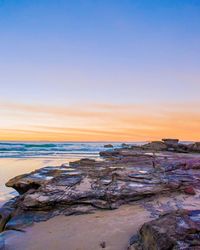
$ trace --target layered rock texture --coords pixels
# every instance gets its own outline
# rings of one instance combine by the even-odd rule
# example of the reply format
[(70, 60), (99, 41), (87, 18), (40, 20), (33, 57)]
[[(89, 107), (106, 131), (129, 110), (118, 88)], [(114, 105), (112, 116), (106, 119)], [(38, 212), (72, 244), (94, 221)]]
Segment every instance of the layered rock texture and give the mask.
[[(199, 151), (198, 144), (186, 145), (178, 143), (178, 140), (166, 139), (161, 142), (154, 142), (141, 146), (135, 146), (125, 145), (120, 149), (112, 149), (99, 153), (106, 158), (98, 161), (87, 159), (83, 159), (69, 164), (56, 167), (46, 167), (27, 174), (15, 177), (6, 183), (7, 186), (16, 189), (20, 195), (6, 203), (0, 210), (0, 231), (12, 229), (19, 230), (23, 230), (23, 227), (30, 224), (35, 221), (39, 221), (46, 220), (54, 216), (61, 214), (67, 215), (89, 213), (93, 212), (98, 209), (115, 209), (124, 204), (128, 204), (142, 201), (149, 197), (153, 197), (157, 195), (176, 193), (184, 193), (190, 195), (194, 195), (200, 186), (200, 156), (192, 153)], [(164, 249), (166, 248), (145, 248), (143, 249)], [(140, 234), (142, 238), (143, 230), (141, 228)], [(187, 154), (183, 154), (179, 152), (187, 152)], [(146, 243), (140, 243), (145, 246)]]
[[(138, 237), (136, 236), (132, 237), (134, 249), (143, 250), (159, 249), (166, 250), (170, 250), (168, 249), (175, 250), (195, 250), (200, 249), (200, 210), (177, 210), (160, 216), (159, 218), (150, 222), (144, 224), (140, 229)], [(131, 249), (131, 247), (128, 248)]]
[[(162, 141), (153, 141), (149, 143), (145, 144), (141, 146), (130, 145), (126, 144), (122, 144), (123, 151), (120, 147), (120, 149), (115, 149), (113, 150), (100, 152), (100, 155), (104, 157), (117, 156), (123, 155), (124, 156), (132, 154), (131, 150), (135, 151), (146, 152), (154, 152), (154, 153), (162, 151), (167, 152), (186, 153), (200, 153), (200, 142), (198, 142), (190, 144), (186, 144), (180, 143), (178, 139), (162, 139)], [(126, 151), (127, 148), (128, 151)]]

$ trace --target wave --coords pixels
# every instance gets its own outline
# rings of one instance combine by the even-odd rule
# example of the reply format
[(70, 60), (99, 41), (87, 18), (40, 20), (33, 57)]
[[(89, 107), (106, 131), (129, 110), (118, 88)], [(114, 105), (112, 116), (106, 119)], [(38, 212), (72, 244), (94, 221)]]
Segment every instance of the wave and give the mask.
[[(28, 158), (32, 157), (36, 158), (45, 157), (57, 157), (62, 158), (70, 156), (82, 157), (93, 156), (98, 156), (99, 151), (103, 150), (104, 148), (104, 143), (48, 143), (36, 142), (32, 143), (24, 142), (26, 143), (18, 142), (0, 142), (0, 158)], [(113, 143), (114, 147), (118, 147), (122, 144), (120, 143)]]
[(43, 148), (47, 148), (51, 147), (49, 148), (56, 147), (56, 144), (25, 144), (23, 145), (27, 148), (32, 147), (30, 148), (34, 147), (38, 148), (37, 147), (41, 148), (45, 147)]

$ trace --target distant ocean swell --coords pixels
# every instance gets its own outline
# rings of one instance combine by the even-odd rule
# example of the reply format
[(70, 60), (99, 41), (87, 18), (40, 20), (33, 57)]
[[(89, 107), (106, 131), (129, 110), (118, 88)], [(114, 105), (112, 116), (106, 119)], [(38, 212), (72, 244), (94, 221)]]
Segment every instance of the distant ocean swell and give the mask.
[[(97, 157), (99, 152), (100, 151), (104, 149), (104, 147), (105, 143), (49, 143), (35, 142), (27, 143), (29, 142), (24, 143), (18, 142), (1, 142), (0, 145), (0, 158), (32, 158), (53, 157), (51, 158), (57, 157), (61, 158), (68, 157), (72, 158), (89, 157)], [(118, 143), (113, 143), (114, 147), (118, 147), (122, 144)]]

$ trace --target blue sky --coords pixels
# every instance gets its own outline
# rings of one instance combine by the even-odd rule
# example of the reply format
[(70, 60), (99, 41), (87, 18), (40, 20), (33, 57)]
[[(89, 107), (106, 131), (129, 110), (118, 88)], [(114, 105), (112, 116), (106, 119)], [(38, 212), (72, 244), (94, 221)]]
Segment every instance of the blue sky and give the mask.
[(0, 0), (0, 102), (4, 104), (43, 105), (66, 107), (73, 105), (83, 105), (97, 103), (115, 105), (151, 105), (158, 106), (162, 104), (169, 105), (189, 105), (199, 102), (200, 80), (200, 2), (196, 0), (105, 0), (22, 0)]
[(178, 101), (183, 101), (187, 98), (191, 99), (198, 98), (197, 91), (200, 85), (199, 81), (200, 53), (200, 1), (183, 0), (153, 1), (146, 0), (118, 1), (89, 0), (81, 1), (48, 1), (42, 0), (38, 1), (10, 0), (1, 2), (0, 9), (0, 58), (1, 74), (0, 78), (1, 90), (0, 98), (27, 102), (31, 101), (46, 102), (54, 100), (63, 103), (80, 101), (119, 102)]

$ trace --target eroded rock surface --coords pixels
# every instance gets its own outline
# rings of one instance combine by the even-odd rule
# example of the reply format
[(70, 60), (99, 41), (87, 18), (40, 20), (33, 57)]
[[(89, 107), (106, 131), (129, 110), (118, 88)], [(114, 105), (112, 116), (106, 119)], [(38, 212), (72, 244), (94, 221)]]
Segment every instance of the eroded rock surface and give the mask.
[(28, 225), (35, 221), (39, 221), (48, 219), (56, 215), (63, 214), (67, 215), (76, 214), (89, 213), (99, 209), (117, 209), (120, 205), (142, 200), (148, 197), (152, 197), (158, 194), (165, 194), (175, 192), (182, 192), (191, 195), (195, 195), (195, 190), (199, 189), (200, 171), (200, 157), (196, 156), (179, 154), (162, 151), (157, 154), (148, 152), (149, 150), (142, 149), (138, 150), (134, 147), (130, 147), (104, 152), (116, 152), (100, 162), (90, 159), (83, 159), (70, 163), (69, 165), (65, 164), (59, 167), (46, 167), (27, 174), (16, 177), (9, 181), (6, 185), (15, 188), (21, 195), (7, 203), (0, 209), (0, 230), (14, 229), (21, 230), (23, 226)]
[(104, 145), (104, 148), (113, 148), (113, 145), (111, 144), (108, 144)]
[(163, 151), (169, 152), (184, 153), (200, 153), (200, 142), (196, 142), (192, 144), (186, 144), (180, 143), (178, 139), (162, 139), (162, 141), (153, 141), (149, 143), (139, 146), (134, 145), (130, 145), (127, 147), (118, 148), (113, 150), (105, 151), (100, 152), (100, 155), (104, 157), (116, 157), (133, 154), (137, 152), (149, 152), (153, 153)]
[[(188, 249), (195, 250), (200, 249), (200, 210), (177, 210), (160, 216), (158, 219), (145, 223), (140, 229), (138, 237), (133, 237), (134, 241), (132, 241), (133, 245), (134, 245), (135, 249), (146, 250), (155, 250), (153, 249), (162, 250), (190, 250)], [(128, 248), (131, 249), (131, 247)]]
[(66, 170), (66, 167), (62, 167), (58, 166), (60, 167), (45, 167), (39, 170), (31, 172), (32, 173), (20, 175), (9, 180), (6, 184), (7, 187), (11, 187), (15, 189), (20, 194), (22, 194), (26, 192), (30, 189), (37, 189), (43, 184), (47, 182), (53, 178), (62, 174), (63, 170), (67, 171)]

